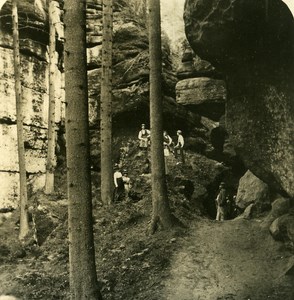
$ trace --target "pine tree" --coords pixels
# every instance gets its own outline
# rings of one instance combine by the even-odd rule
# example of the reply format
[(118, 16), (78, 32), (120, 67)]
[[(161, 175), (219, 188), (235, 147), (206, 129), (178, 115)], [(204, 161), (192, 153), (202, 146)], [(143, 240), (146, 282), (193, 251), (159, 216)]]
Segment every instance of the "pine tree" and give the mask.
[(88, 109), (87, 67), (86, 54), (86, 0), (65, 0), (65, 13), (64, 17), (65, 29), (65, 43), (64, 47), (66, 110), (66, 120), (65, 124), (66, 134), (67, 156), (67, 187), (69, 204), (68, 211), (69, 249), (70, 281), (70, 292), (72, 300), (84, 300), (82, 299), (96, 300), (101, 298), (97, 284), (97, 278), (95, 266), (95, 253), (93, 235), (90, 160)]
[(106, 205), (111, 203), (112, 199), (113, 182), (112, 177), (112, 42), (113, 10), (112, 6), (114, 2), (111, 0), (103, 0), (103, 30), (102, 53), (102, 66), (101, 87), (100, 110), (100, 114), (101, 123), (100, 121), (101, 147), (101, 201)]
[(167, 193), (167, 188), (165, 176), (165, 168), (163, 150), (163, 107), (161, 86), (162, 80), (161, 74), (162, 70), (161, 43), (160, 5), (160, 0), (149, 0), (149, 16), (148, 20), (149, 34), (149, 45), (150, 67), (150, 113), (151, 135), (151, 173), (152, 193), (153, 213), (151, 227), (152, 234), (155, 232), (159, 224), (164, 228), (170, 228), (172, 225), (172, 216), (170, 211)]
[(54, 173), (56, 165), (55, 152), (56, 141), (55, 124), (55, 72), (56, 68), (55, 55), (56, 41), (55, 37), (56, 33), (55, 26), (53, 19), (54, 9), (56, 9), (54, 2), (56, 0), (51, 0), (49, 4), (49, 97), (48, 120), (48, 142), (47, 157), (46, 172), (45, 193), (50, 194), (54, 192)]
[(28, 214), (28, 200), (27, 191), (26, 168), (25, 154), (24, 141), (24, 132), (23, 125), (24, 115), (23, 111), (24, 103), (22, 95), (21, 87), (20, 74), (20, 55), (19, 42), (18, 19), (18, 15), (17, 0), (12, 0), (12, 12), (13, 34), (13, 44), (14, 62), (15, 84), (16, 108), (17, 130), (17, 135), (18, 155), (19, 165), (20, 187), (20, 224), (19, 239), (21, 240), (25, 238), (29, 231)]

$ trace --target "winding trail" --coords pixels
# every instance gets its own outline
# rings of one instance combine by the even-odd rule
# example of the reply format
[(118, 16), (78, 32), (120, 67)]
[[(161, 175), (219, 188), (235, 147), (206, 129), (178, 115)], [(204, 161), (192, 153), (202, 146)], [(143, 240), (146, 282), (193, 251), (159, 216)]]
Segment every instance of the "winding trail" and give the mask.
[(229, 221), (219, 222), (208, 220), (202, 220), (194, 224), (191, 235), (182, 242), (183, 247), (172, 257), (170, 276), (164, 283), (164, 300), (231, 300), (294, 300), (293, 288), (294, 289), (293, 277), (284, 276), (286, 266), (291, 258), (291, 254), (279, 243), (275, 242), (259, 220), (250, 220), (238, 219)]

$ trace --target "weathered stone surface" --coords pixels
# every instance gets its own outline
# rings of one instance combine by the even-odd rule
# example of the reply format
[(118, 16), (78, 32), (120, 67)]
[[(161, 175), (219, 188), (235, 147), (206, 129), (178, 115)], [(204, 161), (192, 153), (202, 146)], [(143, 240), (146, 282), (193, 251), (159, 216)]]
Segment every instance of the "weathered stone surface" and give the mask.
[(259, 207), (261, 210), (270, 206), (269, 191), (268, 185), (266, 184), (249, 171), (247, 171), (244, 176), (240, 179), (237, 194), (236, 200), (236, 204), (239, 208), (244, 209), (249, 205), (252, 204)]
[[(47, 51), (48, 37), (48, 23), (46, 3), (43, 1), (19, 1), (19, 21), (21, 70), (22, 98), (24, 102), (24, 135), (26, 154), (26, 168), (28, 176), (28, 190), (33, 192), (43, 187), (45, 182), (46, 147), (48, 118), (48, 55)], [(0, 154), (0, 164), (1, 194), (0, 207), (6, 207), (10, 206), (17, 207), (18, 203), (19, 188), (18, 161), (16, 133), (16, 118), (14, 80), (14, 72), (11, 27), (11, 1), (7, 1), (0, 13), (1, 20), (0, 29), (0, 89), (2, 103), (0, 107)], [(56, 100), (55, 116), (56, 123), (59, 123), (64, 115), (64, 107), (61, 106), (64, 101), (63, 77), (60, 72), (56, 69)], [(61, 38), (59, 30), (57, 38)], [(56, 65), (58, 55), (56, 55)]]
[(292, 205), (290, 199), (287, 199), (280, 196), (278, 196), (272, 203), (272, 208), (270, 212), (267, 216), (263, 222), (263, 226), (265, 227), (269, 227), (275, 219), (276, 219), (283, 215), (288, 213), (290, 210)]
[(194, 78), (182, 80), (177, 83), (176, 88), (177, 98), (177, 102), (184, 105), (197, 105), (202, 104), (206, 102), (210, 102), (223, 103), (226, 98), (226, 90), (224, 81), (203, 77), (198, 78)]
[(272, 235), (274, 239), (288, 242), (289, 241), (292, 245), (293, 248), (294, 244), (294, 216), (292, 211), (292, 214), (286, 214), (276, 219), (271, 225), (269, 229), (271, 234)]
[[(25, 126), (24, 131), (25, 135), (26, 161), (27, 172), (32, 173), (37, 173), (45, 171), (46, 146), (46, 131), (43, 129), (38, 129)], [(0, 149), (1, 157), (3, 158), (0, 162), (0, 170), (8, 172), (9, 171), (14, 172), (18, 171), (18, 163), (17, 140), (17, 134), (16, 125), (0, 124), (0, 136), (1, 140)]]
[[(184, 13), (186, 35), (193, 49), (201, 58), (209, 61), (226, 75), (229, 96), (226, 104), (227, 130), (238, 154), (242, 157), (248, 168), (254, 172), (257, 176), (280, 192), (292, 196), (294, 195), (294, 137), (293, 133), (294, 123), (294, 88), (293, 84), (294, 68), (294, 50), (293, 17), (285, 4), (281, 1), (229, 0), (213, 0), (209, 1), (197, 0), (187, 0)], [(269, 9), (264, 9), (267, 2)]]
[(100, 45), (95, 46), (90, 48), (87, 48), (87, 59), (88, 69), (100, 68), (101, 66), (101, 52), (102, 46)]

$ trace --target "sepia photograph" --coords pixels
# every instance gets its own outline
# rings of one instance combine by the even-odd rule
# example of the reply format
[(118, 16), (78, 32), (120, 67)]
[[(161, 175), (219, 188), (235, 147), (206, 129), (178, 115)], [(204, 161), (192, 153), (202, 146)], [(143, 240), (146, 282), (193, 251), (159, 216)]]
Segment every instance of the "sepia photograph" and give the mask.
[(0, 0), (0, 300), (294, 300), (294, 0)]

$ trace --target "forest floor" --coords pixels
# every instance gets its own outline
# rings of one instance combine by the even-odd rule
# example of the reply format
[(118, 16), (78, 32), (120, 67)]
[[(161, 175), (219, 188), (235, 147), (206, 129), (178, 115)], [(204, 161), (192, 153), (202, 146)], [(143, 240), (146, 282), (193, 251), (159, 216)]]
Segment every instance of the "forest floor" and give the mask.
[[(285, 275), (288, 263), (294, 257), (283, 244), (273, 240), (261, 219), (247, 220), (241, 218), (222, 222), (217, 222), (184, 209), (176, 213), (186, 226), (178, 227), (166, 232), (161, 230), (151, 236), (148, 232), (151, 206), (149, 201), (143, 200), (135, 203), (125, 202), (106, 208), (95, 209), (95, 223), (94, 228), (96, 251), (97, 274), (103, 298), (109, 300), (123, 299), (130, 300), (219, 300), (223, 299), (248, 300), (293, 300), (293, 275)], [(1, 263), (0, 270), (0, 293), (14, 295), (22, 299), (68, 299), (68, 248), (66, 236), (66, 221), (60, 224), (40, 247), (31, 247), (25, 255), (20, 247), (10, 248), (6, 245), (16, 244), (17, 229), (14, 221), (11, 217), (0, 228), (2, 242), (0, 254)]]
[[(249, 220), (241, 218), (220, 222), (210, 219), (193, 206), (175, 183), (179, 181), (179, 174), (186, 172), (187, 179), (196, 175), (187, 172), (187, 168), (176, 166), (174, 160), (168, 181), (169, 195), (171, 210), (182, 225), (168, 230), (159, 229), (155, 234), (150, 235), (150, 224), (152, 208), (151, 197), (150, 174), (141, 175), (144, 160), (135, 150), (125, 162), (134, 180), (134, 188), (139, 196), (104, 208), (99, 201), (99, 177), (93, 175), (94, 233), (97, 277), (103, 300), (269, 300), (294, 300), (294, 286), (293, 273), (285, 275), (288, 265), (293, 265), (293, 252), (282, 243), (273, 240), (265, 223), (266, 216)], [(23, 245), (18, 242), (18, 211), (13, 212), (6, 219), (0, 214), (0, 294), (14, 295), (23, 300), (40, 300), (69, 299), (67, 217), (66, 181), (65, 172), (61, 171), (56, 195), (48, 196), (40, 192), (34, 195), (31, 201), (35, 206), (32, 213), (37, 226), (38, 246), (32, 239)], [(200, 173), (209, 174), (199, 155), (195, 159), (202, 169)]]

